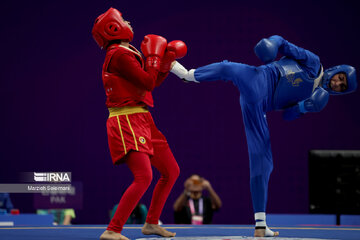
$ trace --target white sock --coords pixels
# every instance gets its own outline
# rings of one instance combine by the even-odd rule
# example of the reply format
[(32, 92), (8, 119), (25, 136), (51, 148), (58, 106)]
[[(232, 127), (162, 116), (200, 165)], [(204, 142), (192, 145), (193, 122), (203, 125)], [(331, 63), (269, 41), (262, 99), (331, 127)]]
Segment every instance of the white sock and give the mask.
[(256, 224), (255, 226), (259, 228), (262, 228), (267, 226), (266, 223), (266, 216), (265, 212), (258, 212), (256, 213), (255, 214), (255, 220)]
[(265, 212), (259, 212), (255, 213), (255, 223), (256, 221), (255, 229), (261, 229), (265, 228), (265, 237), (270, 237), (274, 236), (274, 232), (270, 230), (267, 226), (266, 221), (266, 216)]

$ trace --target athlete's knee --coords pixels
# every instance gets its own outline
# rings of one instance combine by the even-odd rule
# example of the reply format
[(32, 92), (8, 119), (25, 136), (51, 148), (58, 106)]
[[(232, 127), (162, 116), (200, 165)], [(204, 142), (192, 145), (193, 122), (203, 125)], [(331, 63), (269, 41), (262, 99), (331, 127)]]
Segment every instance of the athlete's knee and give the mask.
[(151, 183), (153, 178), (153, 174), (151, 168), (144, 171), (143, 171), (139, 174), (134, 175), (134, 182), (146, 185), (147, 187), (150, 186)]
[(178, 177), (180, 173), (180, 169), (177, 163), (174, 165), (167, 169), (167, 171), (163, 172), (161, 177), (163, 181), (170, 182), (174, 183)]
[(269, 166), (268, 167), (260, 166), (259, 167), (251, 168), (250, 171), (250, 178), (252, 179), (260, 177), (261, 178), (269, 178), (270, 175), (272, 171), (273, 167)]
[(175, 180), (179, 177), (180, 173), (180, 169), (177, 163), (175, 167), (174, 165), (174, 169), (173, 167), (172, 172), (171, 174), (173, 179)]
[(273, 165), (271, 160), (258, 160), (256, 161), (252, 161), (250, 164), (250, 175), (252, 178), (258, 176), (269, 176), (271, 173), (273, 169)]
[(180, 173), (180, 169), (177, 163), (173, 168), (172, 167), (169, 173), (169, 176), (168, 176), (170, 180), (174, 181), (179, 177)]

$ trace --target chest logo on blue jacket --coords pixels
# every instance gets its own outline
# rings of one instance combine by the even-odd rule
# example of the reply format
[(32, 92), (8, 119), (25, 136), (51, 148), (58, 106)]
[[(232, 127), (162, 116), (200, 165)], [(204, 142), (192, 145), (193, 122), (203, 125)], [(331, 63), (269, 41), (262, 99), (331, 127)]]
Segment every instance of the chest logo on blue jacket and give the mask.
[(299, 87), (299, 85), (303, 80), (300, 78), (296, 78), (295, 80), (295, 72), (289, 71), (288, 73), (287, 71), (286, 77), (289, 83), (291, 83), (293, 87)]

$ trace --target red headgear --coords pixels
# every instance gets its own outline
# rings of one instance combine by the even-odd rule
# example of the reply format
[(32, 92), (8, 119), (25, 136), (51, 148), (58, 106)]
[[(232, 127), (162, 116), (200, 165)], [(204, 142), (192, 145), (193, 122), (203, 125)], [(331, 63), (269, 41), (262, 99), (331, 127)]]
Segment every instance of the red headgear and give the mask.
[(94, 38), (98, 45), (102, 48), (106, 48), (111, 40), (123, 40), (132, 41), (133, 37), (133, 32), (126, 23), (122, 20), (122, 14), (118, 10), (114, 8), (110, 8), (109, 10), (102, 14), (96, 19), (92, 30), (92, 34)]

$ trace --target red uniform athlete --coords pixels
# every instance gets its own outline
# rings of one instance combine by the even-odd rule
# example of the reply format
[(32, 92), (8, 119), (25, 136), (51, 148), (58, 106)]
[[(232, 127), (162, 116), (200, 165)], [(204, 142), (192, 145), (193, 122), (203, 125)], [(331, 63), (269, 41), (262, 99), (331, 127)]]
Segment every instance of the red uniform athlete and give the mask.
[(110, 113), (107, 124), (108, 141), (113, 164), (125, 163), (134, 174), (134, 181), (125, 192), (120, 201), (116, 212), (105, 232), (101, 235), (100, 239), (114, 239), (123, 240), (129, 239), (120, 234), (124, 224), (152, 181), (152, 165), (161, 173), (161, 177), (155, 187), (146, 221), (142, 229), (143, 234), (155, 234), (167, 237), (172, 237), (176, 234), (166, 230), (158, 225), (159, 218), (167, 198), (179, 174), (179, 168), (164, 136), (157, 128), (147, 107), (153, 107), (153, 99), (151, 93), (155, 86), (159, 86), (166, 77), (175, 58), (183, 57), (186, 53), (186, 45), (181, 41), (174, 41), (169, 43), (162, 37), (155, 35), (146, 35), (141, 45), (141, 49), (145, 57), (145, 63), (141, 54), (136, 48), (129, 44), (133, 37), (133, 32), (129, 22), (125, 21), (118, 10), (111, 8), (96, 19), (92, 32), (94, 38), (100, 47), (107, 50), (102, 73), (103, 82), (107, 98), (106, 103)]

